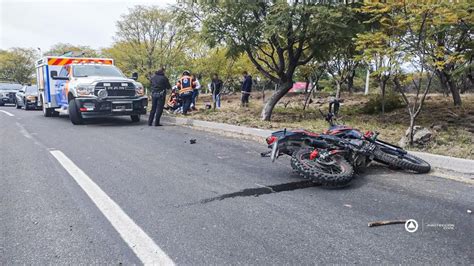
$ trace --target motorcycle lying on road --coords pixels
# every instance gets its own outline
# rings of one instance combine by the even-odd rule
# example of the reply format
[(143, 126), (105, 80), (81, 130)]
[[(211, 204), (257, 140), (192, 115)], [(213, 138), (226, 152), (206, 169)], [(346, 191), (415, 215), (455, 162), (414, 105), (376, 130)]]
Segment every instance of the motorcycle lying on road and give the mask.
[(273, 161), (281, 155), (291, 155), (291, 165), (300, 175), (324, 186), (345, 186), (354, 178), (354, 171), (361, 172), (373, 161), (388, 165), (389, 167), (420, 173), (426, 173), (430, 171), (430, 165), (423, 160), (411, 154), (399, 147), (378, 139), (378, 133), (369, 130), (363, 133), (359, 130), (345, 125), (337, 125), (334, 120), (334, 113), (330, 109), (325, 118), (330, 125), (329, 129), (319, 134), (304, 130), (283, 130), (274, 132), (265, 140), (271, 150), (261, 156), (269, 155)]

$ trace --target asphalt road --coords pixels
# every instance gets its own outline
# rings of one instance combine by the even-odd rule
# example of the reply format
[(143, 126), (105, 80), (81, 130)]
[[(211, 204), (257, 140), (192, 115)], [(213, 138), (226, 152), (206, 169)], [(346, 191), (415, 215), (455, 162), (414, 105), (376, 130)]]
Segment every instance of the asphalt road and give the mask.
[[(82, 126), (73, 126), (67, 117), (44, 118), (41, 111), (25, 111), (5, 106), (0, 108), (0, 122), (0, 264), (76, 264), (81, 263), (122, 264), (139, 264), (144, 261), (134, 250), (121, 230), (117, 228), (95, 201), (52, 154), (52, 150), (60, 151), (79, 168), (176, 264), (299, 264), (334, 263), (474, 264), (474, 215), (467, 210), (474, 210), (474, 194), (472, 185), (429, 175), (413, 175), (376, 166), (356, 179), (350, 187), (343, 189), (324, 189), (305, 182), (292, 172), (288, 158), (281, 158), (274, 164), (258, 155), (267, 148), (261, 143), (240, 140), (179, 126), (148, 127), (145, 122), (134, 124), (127, 118), (95, 119)], [(418, 231), (409, 234), (402, 224), (369, 228), (367, 224), (373, 220), (416, 219), (420, 225)], [(197, 139), (197, 144), (190, 144), (189, 139)]]

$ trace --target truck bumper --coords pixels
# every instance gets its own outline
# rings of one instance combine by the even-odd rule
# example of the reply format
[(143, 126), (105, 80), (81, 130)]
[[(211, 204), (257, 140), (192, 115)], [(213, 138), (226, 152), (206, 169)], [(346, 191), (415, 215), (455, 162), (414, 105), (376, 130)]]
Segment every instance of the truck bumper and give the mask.
[(141, 98), (125, 99), (102, 99), (80, 98), (76, 98), (76, 103), (82, 117), (85, 118), (102, 117), (115, 116), (138, 115), (145, 115), (147, 110), (148, 101), (148, 97), (139, 97)]

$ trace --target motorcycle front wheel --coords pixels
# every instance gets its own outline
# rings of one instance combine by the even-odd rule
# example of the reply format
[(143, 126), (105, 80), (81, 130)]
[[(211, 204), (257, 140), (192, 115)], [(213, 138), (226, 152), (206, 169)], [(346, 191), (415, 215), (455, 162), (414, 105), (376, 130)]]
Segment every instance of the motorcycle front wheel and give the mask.
[(431, 168), (430, 164), (420, 158), (417, 157), (406, 152), (401, 152), (397, 150), (388, 148), (379, 145), (374, 152), (375, 160), (391, 166), (418, 173), (426, 173), (430, 172)]
[(309, 148), (302, 148), (293, 153), (291, 161), (292, 167), (299, 172), (300, 175), (324, 186), (338, 187), (347, 185), (354, 177), (354, 170), (352, 165), (343, 157), (339, 155), (332, 155), (324, 159), (320, 159), (310, 160), (310, 155), (313, 149)]

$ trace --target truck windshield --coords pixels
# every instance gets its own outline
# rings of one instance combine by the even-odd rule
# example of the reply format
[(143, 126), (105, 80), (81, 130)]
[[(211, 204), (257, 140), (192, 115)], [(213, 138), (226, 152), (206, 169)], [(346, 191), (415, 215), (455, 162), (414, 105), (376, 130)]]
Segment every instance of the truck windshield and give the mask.
[(38, 90), (36, 86), (30, 86), (26, 88), (25, 93), (31, 95), (36, 95), (38, 92)]
[(116, 68), (114, 66), (98, 65), (78, 65), (73, 67), (73, 73), (74, 77), (100, 76), (111, 77), (124, 77), (122, 73)]

